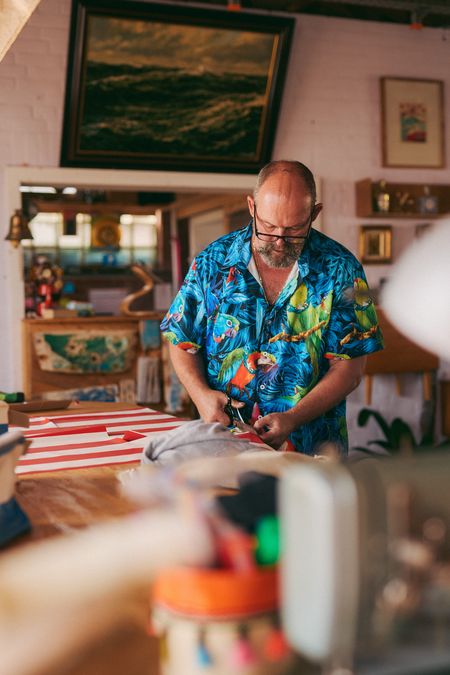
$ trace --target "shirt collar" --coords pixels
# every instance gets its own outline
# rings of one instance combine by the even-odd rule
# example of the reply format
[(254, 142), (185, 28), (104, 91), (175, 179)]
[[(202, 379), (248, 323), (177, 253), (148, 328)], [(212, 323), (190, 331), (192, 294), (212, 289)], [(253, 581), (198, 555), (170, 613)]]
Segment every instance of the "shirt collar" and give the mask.
[[(233, 243), (224, 261), (225, 266), (235, 266), (243, 269), (247, 268), (251, 257), (251, 248), (252, 226), (251, 221), (248, 226), (238, 231)], [(299, 258), (298, 263), (300, 274), (303, 279), (309, 274), (311, 258), (316, 240), (316, 233), (314, 229), (311, 230), (307, 243)]]
[(234, 240), (224, 261), (225, 266), (236, 266), (244, 269), (248, 266), (251, 256), (251, 246), (252, 226), (250, 221), (249, 226), (237, 231), (237, 235)]

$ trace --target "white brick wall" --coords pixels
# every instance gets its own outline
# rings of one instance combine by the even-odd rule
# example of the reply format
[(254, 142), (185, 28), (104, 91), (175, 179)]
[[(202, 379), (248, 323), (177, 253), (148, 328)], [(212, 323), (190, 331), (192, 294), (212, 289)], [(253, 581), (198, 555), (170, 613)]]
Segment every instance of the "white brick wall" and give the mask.
[(7, 132), (12, 141), (9, 145), (8, 152), (0, 154), (0, 172), (5, 165), (19, 165), (24, 163), (38, 165), (57, 165), (59, 160), (59, 145), (61, 133), (69, 24), (68, 10), (70, 6), (70, 0), (42, 0), (0, 65), (0, 108), (1, 132)]
[[(355, 216), (354, 181), (365, 177), (384, 178), (394, 181), (450, 182), (450, 170), (386, 169), (381, 166), (379, 80), (380, 76), (394, 76), (439, 79), (443, 80), (450, 106), (450, 33), (434, 29), (412, 31), (408, 26), (307, 16), (300, 16), (297, 24), (275, 150), (275, 157), (289, 156), (301, 159), (323, 178), (324, 230), (355, 251), (357, 244), (357, 231), (361, 222)], [(413, 228), (410, 221), (396, 221), (395, 226), (409, 231), (400, 235), (403, 241), (411, 240)], [(366, 270), (373, 284), (386, 273), (386, 267), (370, 267)], [(446, 149), (450, 148), (450, 126), (447, 106)]]
[[(442, 79), (450, 97), (450, 34), (445, 41), (441, 30), (427, 29), (415, 33), (406, 26), (299, 15), (297, 24), (274, 152), (274, 158), (288, 157), (302, 160), (322, 177), (322, 196), (325, 203), (324, 230), (355, 251), (359, 221), (355, 216), (354, 181), (367, 176), (401, 181), (450, 182), (450, 170), (413, 170), (385, 169), (381, 168), (380, 121), (378, 80), (381, 75)], [(17, 376), (11, 369), (8, 358), (11, 330), (8, 318), (12, 315), (11, 304), (20, 302), (15, 288), (11, 288), (7, 279), (11, 258), (7, 253), (9, 247), (1, 242), (7, 230), (9, 216), (4, 207), (4, 170), (5, 166), (25, 164), (58, 167), (61, 137), (70, 13), (70, 0), (41, 0), (35, 12), (0, 65), (0, 212), (3, 216), (0, 231), (0, 296), (5, 299), (5, 321), (0, 323), (0, 389), (16, 386)], [(405, 220), (395, 225), (404, 230), (398, 239), (405, 243), (411, 237), (412, 225)], [(372, 284), (387, 272), (385, 267), (371, 267), (366, 269)], [(450, 146), (450, 123), (446, 124), (447, 159)]]

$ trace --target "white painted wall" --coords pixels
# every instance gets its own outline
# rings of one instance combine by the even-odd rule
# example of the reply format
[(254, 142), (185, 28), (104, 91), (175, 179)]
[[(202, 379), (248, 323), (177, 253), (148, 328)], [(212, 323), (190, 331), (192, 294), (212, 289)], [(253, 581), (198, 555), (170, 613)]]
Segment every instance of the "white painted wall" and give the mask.
[[(360, 220), (355, 214), (355, 181), (366, 177), (401, 182), (450, 183), (450, 167), (442, 170), (418, 169), (388, 169), (381, 166), (381, 130), (379, 79), (382, 75), (443, 80), (446, 93), (450, 97), (450, 33), (435, 29), (415, 31), (403, 25), (301, 16), (297, 24), (274, 156), (299, 158), (322, 177), (324, 212), (324, 230), (356, 253)], [(414, 222), (410, 220), (394, 220), (393, 259), (413, 238)], [(377, 285), (380, 278), (389, 273), (385, 265), (365, 267), (371, 285)], [(447, 106), (446, 122), (446, 156), (448, 165), (450, 141), (450, 126)]]
[(8, 230), (9, 218), (13, 208), (20, 205), (20, 197), (8, 193), (6, 167), (14, 165), (30, 165), (57, 166), (61, 132), (70, 5), (69, 0), (43, 0), (34, 13), (0, 64), (0, 281), (0, 292), (3, 320), (0, 324), (0, 390), (21, 389), (20, 338), (19, 318), (22, 314), (20, 295), (23, 291), (21, 276), (21, 252), (13, 250), (3, 239)]
[(227, 232), (225, 224), (224, 209), (215, 209), (210, 211), (196, 215), (190, 218), (189, 223), (189, 260), (192, 261), (196, 255), (202, 251), (207, 245)]
[[(322, 180), (322, 198), (325, 204), (323, 230), (356, 252), (358, 220), (355, 215), (354, 181), (367, 177), (398, 181), (450, 183), (450, 169), (437, 170), (385, 169), (381, 167), (379, 77), (384, 75), (440, 79), (444, 80), (447, 93), (450, 89), (450, 34), (444, 41), (442, 30), (411, 31), (407, 26), (297, 15), (297, 24), (274, 151), (274, 158), (294, 158), (305, 162)], [(7, 231), (9, 216), (17, 198), (11, 192), (16, 176), (9, 178), (10, 192), (6, 189), (7, 166), (57, 167), (59, 162), (70, 10), (70, 0), (42, 0), (35, 12), (0, 65), (0, 291), (3, 302), (3, 320), (0, 326), (0, 389), (14, 389), (20, 386), (17, 318), (21, 311), (21, 284), (18, 268), (18, 254), (2, 241)], [(412, 236), (413, 222), (395, 220), (394, 257)], [(375, 283), (386, 274), (386, 266), (366, 267), (370, 282)], [(450, 122), (446, 130), (447, 161), (450, 144)], [(212, 188), (217, 180), (209, 173), (204, 178)], [(232, 187), (223, 176), (221, 188)], [(89, 178), (89, 171), (78, 174)]]

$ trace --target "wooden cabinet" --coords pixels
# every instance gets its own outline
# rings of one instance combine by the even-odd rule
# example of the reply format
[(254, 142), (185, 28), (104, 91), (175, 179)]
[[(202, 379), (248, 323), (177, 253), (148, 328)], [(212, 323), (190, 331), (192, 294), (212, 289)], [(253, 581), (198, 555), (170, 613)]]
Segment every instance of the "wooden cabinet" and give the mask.
[(440, 218), (443, 214), (450, 213), (450, 184), (400, 183), (385, 182), (383, 188), (389, 195), (389, 211), (377, 210), (377, 195), (381, 181), (373, 181), (368, 178), (356, 182), (356, 215), (363, 218), (392, 219), (396, 218), (427, 219)]
[[(27, 319), (23, 320), (23, 347), (24, 379), (23, 390), (28, 400), (44, 397), (49, 392), (59, 392), (62, 398), (73, 398), (69, 395), (63, 395), (67, 390), (116, 385), (120, 400), (132, 402), (136, 388), (136, 368), (138, 355), (142, 353), (140, 334), (140, 320), (133, 317), (98, 316), (85, 318)], [(99, 344), (100, 348), (96, 351), (95, 344), (90, 353), (86, 350), (86, 359), (82, 358), (83, 341), (88, 335), (90, 339), (100, 339), (107, 337), (112, 339), (110, 350), (113, 358), (118, 355), (116, 364), (106, 366), (104, 355), (106, 350)], [(52, 336), (59, 336), (61, 342), (71, 340), (69, 347), (62, 350), (58, 347), (52, 347)], [(162, 312), (148, 313), (148, 320), (160, 321), (163, 316)], [(91, 353), (95, 365), (91, 368), (85, 362)], [(71, 354), (80, 354), (80, 359), (70, 358)], [(160, 350), (156, 348), (153, 352), (160, 357)], [(103, 359), (104, 367), (97, 362)], [(68, 368), (73, 366), (73, 371), (68, 373)]]

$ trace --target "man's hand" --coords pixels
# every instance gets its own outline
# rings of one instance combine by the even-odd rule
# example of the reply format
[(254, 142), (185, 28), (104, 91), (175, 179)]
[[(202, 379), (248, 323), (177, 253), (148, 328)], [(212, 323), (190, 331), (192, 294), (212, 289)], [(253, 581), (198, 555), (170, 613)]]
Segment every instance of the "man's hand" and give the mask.
[(283, 413), (272, 413), (258, 419), (254, 425), (254, 429), (266, 443), (277, 450), (293, 431), (321, 415), (344, 399), (359, 383), (365, 368), (366, 356), (347, 360), (333, 359), (330, 363), (329, 371), (304, 398), (299, 401), (294, 407)]
[[(197, 409), (202, 420), (207, 423), (218, 422), (225, 426), (229, 426), (231, 422), (230, 418), (224, 409), (229, 401), (226, 393), (221, 391), (211, 389), (208, 384), (205, 372), (205, 367), (202, 357), (198, 354), (191, 354), (176, 346), (169, 343), (169, 351), (171, 360), (178, 377), (188, 392)], [(230, 399), (231, 406), (235, 408), (243, 407), (245, 404), (234, 399)]]
[(295, 428), (295, 424), (289, 414), (280, 412), (281, 413), (271, 413), (258, 419), (254, 424), (253, 427), (263, 441), (275, 449), (279, 449), (289, 435)]
[[(209, 390), (208, 392), (196, 400), (196, 405), (201, 418), (206, 423), (219, 422), (225, 426), (229, 426), (231, 422), (230, 418), (224, 409), (228, 401), (227, 395), (223, 392), (215, 390)], [(232, 407), (239, 408), (245, 405), (244, 403), (231, 399), (231, 403)]]

